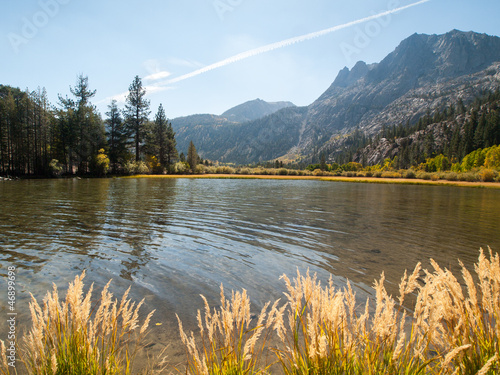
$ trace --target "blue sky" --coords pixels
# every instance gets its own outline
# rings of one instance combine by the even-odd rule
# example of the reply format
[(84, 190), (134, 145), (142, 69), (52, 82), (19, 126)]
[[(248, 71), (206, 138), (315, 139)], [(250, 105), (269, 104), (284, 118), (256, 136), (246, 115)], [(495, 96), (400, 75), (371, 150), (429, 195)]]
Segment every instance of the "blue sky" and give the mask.
[[(419, 0), (313, 0), (153, 0), (131, 1), (105, 0), (3, 0), (0, 15), (0, 83), (33, 90), (39, 86), (47, 89), (52, 104), (57, 104), (57, 94), (69, 95), (69, 85), (75, 85), (77, 74), (88, 75), (90, 86), (98, 91), (93, 101), (103, 115), (111, 100), (126, 92), (135, 75), (139, 75), (147, 88), (153, 116), (161, 102), (169, 118), (199, 113), (219, 114), (236, 105), (257, 98), (269, 101), (289, 100), (298, 105), (309, 105), (327, 89), (344, 66), (351, 68), (359, 59), (369, 63), (380, 61), (404, 39), (414, 33), (439, 34), (455, 29), (500, 35), (500, 0), (428, 0), (394, 14), (352, 25), (346, 24), (414, 3)], [(345, 27), (318, 36), (301, 38), (294, 44), (280, 42), (335, 27)], [(258, 49), (275, 43), (271, 48)]]

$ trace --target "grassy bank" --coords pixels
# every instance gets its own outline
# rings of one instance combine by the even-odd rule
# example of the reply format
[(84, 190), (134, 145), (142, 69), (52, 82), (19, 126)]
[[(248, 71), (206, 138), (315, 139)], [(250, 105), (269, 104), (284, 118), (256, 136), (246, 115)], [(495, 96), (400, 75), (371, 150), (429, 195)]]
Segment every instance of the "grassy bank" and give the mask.
[[(139, 374), (168, 373), (209, 374), (264, 374), (277, 372), (287, 374), (494, 374), (500, 372), (500, 257), (496, 254), (484, 254), (482, 249), (473, 275), (462, 265), (461, 280), (431, 260), (432, 270), (422, 270), (419, 263), (411, 274), (404, 274), (399, 285), (399, 295), (396, 299), (388, 295), (384, 286), (384, 274), (374, 282), (374, 301), (359, 301), (349, 283), (343, 289), (336, 289), (332, 280), (325, 286), (314, 275), (297, 273), (295, 278), (281, 277), (286, 287), (283, 301), (268, 302), (258, 314), (253, 314), (247, 291), (227, 293), (221, 287), (219, 307), (211, 307), (202, 295), (206, 307), (197, 313), (198, 332), (184, 332), (181, 318), (177, 317), (179, 324), (179, 344), (185, 347), (186, 367), (181, 369), (165, 366), (165, 358), (160, 358), (147, 365), (141, 364)], [(81, 274), (71, 283), (65, 299), (60, 299), (56, 288), (47, 294), (41, 305), (33, 297), (30, 307), (33, 323), (32, 329), (19, 341), (18, 352), (28, 374), (131, 374), (136, 351), (144, 349), (141, 345), (153, 312), (148, 313), (140, 322), (139, 313), (140, 303), (136, 305), (125, 294), (119, 301), (114, 298), (106, 286), (96, 302), (92, 302), (92, 287), (84, 294)], [(5, 344), (1, 342), (0, 373), (9, 374), (9, 359)], [(413, 301), (409, 307), (406, 301), (410, 295)]]
[(266, 179), (289, 180), (311, 180), (326, 181), (360, 183), (398, 184), (415, 185), (446, 186), (472, 187), (479, 188), (493, 188), (500, 189), (500, 182), (476, 182), (460, 181), (438, 180), (432, 180), (412, 178), (395, 178), (373, 177), (368, 177), (324, 176), (316, 176), (270, 175), (254, 175), (232, 174), (220, 174), (180, 175), (172, 174), (170, 175), (139, 175), (120, 177), (123, 178), (135, 178), (172, 179), (178, 178), (189, 179)]

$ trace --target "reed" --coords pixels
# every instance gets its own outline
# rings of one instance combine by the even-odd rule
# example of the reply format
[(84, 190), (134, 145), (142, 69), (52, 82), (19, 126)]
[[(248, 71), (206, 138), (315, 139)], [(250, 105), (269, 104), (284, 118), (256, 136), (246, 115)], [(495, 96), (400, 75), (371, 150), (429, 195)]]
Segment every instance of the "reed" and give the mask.
[[(500, 369), (500, 353), (499, 349), (500, 327), (497, 323), (500, 317), (500, 262), (498, 254), (493, 255), (490, 249), (489, 260), (481, 249), (478, 262), (475, 266), (477, 284), (465, 266), (461, 263), (464, 289), (452, 273), (431, 260), (434, 272), (424, 271), (425, 275), (421, 284), (417, 281), (421, 272), (420, 263), (409, 277), (406, 273), (400, 282), (400, 296), (395, 300), (388, 295), (384, 287), (384, 275), (374, 284), (375, 294), (374, 309), (370, 310), (370, 301), (367, 301), (363, 312), (358, 314), (356, 298), (349, 284), (342, 290), (335, 290), (331, 279), (328, 286), (323, 288), (315, 276), (297, 274), (293, 281), (283, 274), (287, 290), (288, 305), (285, 322), (277, 331), (284, 348), (276, 351), (285, 374), (496, 374)], [(413, 313), (409, 314), (403, 306), (405, 297), (416, 293), (416, 305)]]
[(183, 329), (182, 321), (177, 315), (181, 338), (186, 350), (187, 362), (186, 372), (190, 374), (229, 374), (233, 375), (242, 374), (257, 374), (266, 373), (271, 363), (265, 363), (267, 336), (270, 332), (269, 328), (274, 320), (274, 316), (279, 313), (277, 309), (278, 300), (268, 312), (270, 303), (265, 304), (257, 317), (252, 320), (250, 312), (250, 301), (245, 289), (241, 292), (232, 292), (230, 300), (226, 299), (222, 285), (221, 285), (219, 309), (211, 309), (206, 298), (201, 296), (205, 305), (203, 313), (198, 309), (197, 318), (199, 334), (197, 339), (192, 331), (189, 336)]
[[(359, 302), (349, 281), (344, 288), (336, 288), (331, 277), (325, 286), (314, 275), (297, 273), (293, 279), (282, 276), (286, 289), (284, 302), (266, 303), (258, 315), (251, 315), (251, 303), (246, 291), (233, 292), (228, 300), (221, 284), (219, 308), (211, 308), (203, 295), (204, 309), (197, 312), (197, 333), (184, 331), (181, 319), (177, 316), (181, 339), (186, 351), (186, 374), (264, 374), (278, 372), (288, 375), (315, 374), (340, 374), (344, 375), (379, 374), (482, 375), (500, 373), (500, 257), (489, 249), (489, 255), (481, 249), (472, 273), (461, 263), (461, 279), (431, 260), (432, 270), (422, 270), (420, 263), (410, 274), (405, 272), (399, 285), (399, 294), (395, 299), (386, 292), (384, 274), (374, 282), (374, 299)], [(127, 291), (120, 301), (112, 299), (108, 283), (103, 290), (98, 304), (92, 308), (91, 300), (92, 288), (84, 295), (82, 274), (71, 283), (64, 301), (60, 301), (57, 288), (47, 294), (41, 307), (33, 296), (30, 304), (33, 326), (26, 335), (22, 358), (30, 374), (131, 374), (133, 360), (141, 344), (153, 312), (140, 325), (138, 316), (142, 301), (137, 305), (129, 300)], [(5, 345), (0, 341), (0, 374), (9, 374)], [(151, 368), (166, 370), (164, 359), (158, 358)], [(412, 300), (412, 311), (406, 307), (409, 295)]]
[(24, 345), (21, 356), (29, 374), (55, 375), (60, 374), (131, 374), (134, 357), (142, 347), (141, 344), (154, 311), (149, 314), (140, 325), (139, 310), (144, 301), (135, 304), (128, 297), (130, 287), (120, 300), (114, 299), (109, 289), (110, 282), (103, 288), (98, 304), (93, 307), (91, 301), (93, 286), (84, 294), (84, 272), (70, 283), (65, 299), (61, 301), (55, 284), (52, 292), (48, 292), (41, 306), (32, 295), (29, 306), (32, 320), (32, 328), (24, 337)]

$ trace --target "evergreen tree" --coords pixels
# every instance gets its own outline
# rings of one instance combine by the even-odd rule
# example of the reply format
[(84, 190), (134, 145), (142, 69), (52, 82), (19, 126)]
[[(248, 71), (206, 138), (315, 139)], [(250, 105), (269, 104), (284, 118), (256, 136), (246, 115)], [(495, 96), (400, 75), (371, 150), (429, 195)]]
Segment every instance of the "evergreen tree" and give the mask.
[(324, 171), (327, 169), (326, 162), (326, 158), (324, 153), (321, 153), (320, 160), (320, 168), (323, 172)]
[(463, 114), (466, 112), (466, 109), (463, 102), (461, 98), (459, 98), (457, 106), (457, 110), (458, 114), (462, 115)]
[(460, 157), (460, 149), (461, 127), (456, 124), (455, 125), (452, 135), (450, 147), (450, 157), (458, 161)]
[(77, 79), (77, 83), (75, 87), (70, 87), (70, 91), (76, 99), (64, 98), (59, 94), (59, 100), (63, 109), (59, 113), (59, 118), (61, 122), (61, 130), (64, 135), (65, 141), (66, 152), (69, 158), (68, 163), (72, 173), (74, 164), (75, 161), (78, 168), (78, 173), (88, 173), (90, 163), (104, 143), (104, 126), (95, 106), (90, 103), (90, 99), (95, 96), (96, 91), (89, 90), (88, 77), (79, 74)]
[(169, 169), (172, 159), (177, 156), (175, 137), (171, 124), (166, 117), (162, 104), (160, 105), (154, 121), (148, 135), (147, 149), (150, 154), (156, 157), (162, 170)]
[(129, 93), (126, 99), (125, 114), (126, 124), (130, 137), (133, 137), (135, 150), (135, 156), (136, 162), (140, 160), (140, 149), (144, 134), (145, 125), (148, 120), (150, 103), (149, 100), (145, 99), (146, 91), (142, 85), (142, 81), (137, 75), (129, 87)]
[(484, 131), (484, 147), (490, 147), (494, 145), (500, 145), (500, 112), (496, 110), (492, 110), (488, 115), (486, 125)]
[(175, 137), (175, 133), (172, 126), (171, 122), (169, 122), (167, 126), (166, 133), (166, 138), (167, 142), (166, 147), (166, 162), (169, 169), (174, 160), (178, 156), (177, 145)]
[(108, 106), (109, 110), (106, 114), (107, 118), (105, 121), (106, 127), (106, 132), (109, 150), (109, 159), (112, 170), (113, 173), (117, 173), (118, 169), (119, 163), (123, 163), (127, 155), (127, 146), (128, 138), (124, 123), (119, 109), (116, 100), (112, 100), (111, 104)]
[(462, 141), (461, 146), (460, 158), (464, 157), (473, 151), (474, 151), (474, 138), (476, 129), (478, 124), (477, 117), (478, 113), (476, 109), (473, 109), (471, 113), (471, 118), (465, 123)]
[(195, 147), (192, 141), (190, 141), (189, 148), (188, 147), (187, 161), (192, 171), (194, 172), (195, 169), (198, 161), (198, 155)]
[(483, 112), (478, 122), (478, 124), (474, 134), (474, 149), (482, 148), (486, 147), (484, 145), (486, 140), (485, 137), (485, 131), (487, 127), (486, 120), (486, 114), (487, 113)]

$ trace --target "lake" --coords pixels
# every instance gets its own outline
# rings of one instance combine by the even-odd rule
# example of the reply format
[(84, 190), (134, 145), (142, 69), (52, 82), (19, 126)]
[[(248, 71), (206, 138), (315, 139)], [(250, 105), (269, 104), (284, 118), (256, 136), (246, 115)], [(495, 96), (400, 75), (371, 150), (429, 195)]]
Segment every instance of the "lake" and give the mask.
[[(40, 300), (53, 283), (63, 290), (75, 276), (87, 269), (86, 285), (94, 282), (97, 291), (113, 278), (111, 289), (117, 297), (131, 284), (133, 299), (146, 299), (145, 313), (157, 308), (153, 319), (151, 337), (154, 342), (163, 344), (179, 342), (175, 313), (189, 326), (194, 322), (197, 309), (202, 307), (201, 293), (216, 306), (221, 282), (226, 290), (246, 288), (257, 312), (265, 302), (283, 297), (284, 285), (278, 278), (284, 273), (291, 276), (298, 270), (316, 272), (325, 282), (331, 274), (339, 287), (344, 286), (346, 278), (352, 281), (360, 296), (370, 295), (373, 281), (384, 271), (389, 291), (396, 295), (398, 283), (405, 269), (413, 269), (419, 260), (428, 268), (431, 256), (443, 266), (458, 270), (458, 258), (470, 266), (476, 261), (480, 247), (500, 250), (500, 190), (433, 186), (365, 184), (301, 180), (173, 179), (61, 179), (10, 181), (0, 182), (0, 216), (1, 274), (6, 277), (8, 265), (17, 268), (19, 325), (26, 326), (29, 322), (28, 299), (30, 291)], [(1, 313), (7, 315), (7, 289), (0, 293)], [(183, 354), (182, 348), (173, 344), (172, 355)], [(2, 339), (7, 327), (1, 326)]]

